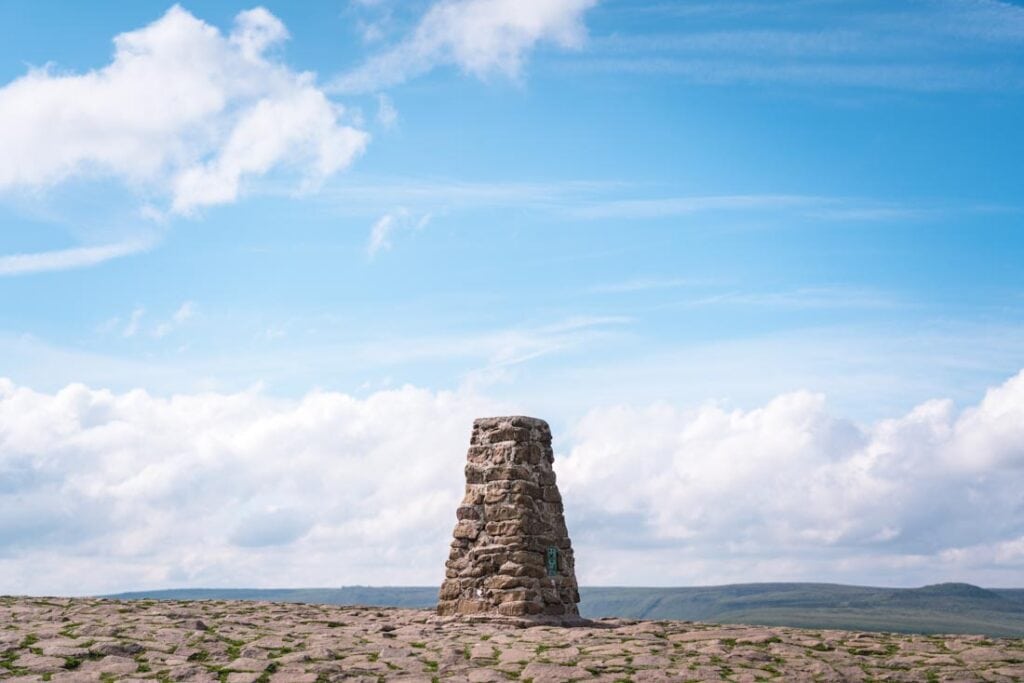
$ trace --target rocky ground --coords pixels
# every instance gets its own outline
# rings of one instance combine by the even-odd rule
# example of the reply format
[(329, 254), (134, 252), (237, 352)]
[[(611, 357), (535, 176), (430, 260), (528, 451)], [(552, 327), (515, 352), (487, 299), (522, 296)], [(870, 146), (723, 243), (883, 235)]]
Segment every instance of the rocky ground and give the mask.
[(1024, 681), (1024, 640), (958, 636), (922, 636), (608, 619), (585, 628), (519, 627), (439, 619), (429, 611), (226, 601), (122, 601), (91, 599), (0, 598), (0, 680), (92, 681), (127, 680), (262, 682), (376, 681), (565, 681), (582, 680), (621, 681)]

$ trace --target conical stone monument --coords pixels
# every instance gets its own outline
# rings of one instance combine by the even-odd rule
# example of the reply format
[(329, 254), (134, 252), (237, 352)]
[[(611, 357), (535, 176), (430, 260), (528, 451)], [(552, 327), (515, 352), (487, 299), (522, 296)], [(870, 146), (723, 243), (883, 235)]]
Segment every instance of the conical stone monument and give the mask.
[(573, 553), (564, 518), (562, 501), (555, 480), (550, 428), (544, 420), (521, 416), (481, 418), (474, 421), (465, 470), (466, 494), (459, 508), (444, 582), (440, 590), (438, 613), (443, 616), (460, 615), (496, 616), (552, 623), (572, 623), (580, 621), (577, 605), (580, 599), (574, 569)]

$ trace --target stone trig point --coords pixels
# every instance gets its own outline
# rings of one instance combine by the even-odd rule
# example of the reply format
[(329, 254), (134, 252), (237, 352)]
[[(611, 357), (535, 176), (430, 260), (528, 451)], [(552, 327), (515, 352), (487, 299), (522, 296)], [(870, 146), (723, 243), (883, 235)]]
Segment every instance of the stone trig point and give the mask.
[(470, 615), (567, 624), (580, 622), (577, 606), (579, 599), (572, 549), (564, 519), (563, 507), (552, 466), (551, 430), (544, 420), (520, 416), (480, 418), (474, 421), (465, 470), (466, 494), (456, 513), (458, 518), (438, 605), (439, 615)]

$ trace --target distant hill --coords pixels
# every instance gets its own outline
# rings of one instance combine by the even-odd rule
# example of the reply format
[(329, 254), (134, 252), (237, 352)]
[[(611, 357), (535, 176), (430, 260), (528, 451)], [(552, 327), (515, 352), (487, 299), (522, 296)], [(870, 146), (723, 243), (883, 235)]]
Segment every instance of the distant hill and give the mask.
[(438, 595), (438, 587), (383, 587), (348, 586), (337, 588), (263, 589), (220, 589), (194, 588), (128, 592), (103, 596), (108, 598), (125, 599), (209, 600), (243, 600), (321, 604), (382, 606), (410, 608), (426, 608), (436, 606)]
[(1020, 603), (1024, 603), (1024, 589), (992, 589), (992, 591), (1004, 598), (1015, 601)]
[[(766, 583), (682, 588), (581, 587), (581, 614), (591, 618), (614, 616), (653, 620), (664, 619), (871, 631), (919, 633), (967, 633), (994, 636), (1024, 637), (1024, 589), (986, 589), (964, 583), (948, 583), (909, 589), (899, 589), (807, 583)], [(338, 588), (283, 589), (178, 589), (122, 593), (105, 597), (128, 599), (259, 600), (266, 601), (429, 608), (437, 604), (437, 587), (378, 587), (350, 586)]]
[(687, 588), (635, 588), (599, 587), (582, 590), (581, 610), (589, 616), (610, 615), (649, 619), (670, 619), (855, 630), (921, 633), (972, 633), (996, 636), (1024, 637), (1024, 589), (989, 590), (966, 584), (942, 584), (911, 589), (877, 588), (828, 584), (776, 583)]

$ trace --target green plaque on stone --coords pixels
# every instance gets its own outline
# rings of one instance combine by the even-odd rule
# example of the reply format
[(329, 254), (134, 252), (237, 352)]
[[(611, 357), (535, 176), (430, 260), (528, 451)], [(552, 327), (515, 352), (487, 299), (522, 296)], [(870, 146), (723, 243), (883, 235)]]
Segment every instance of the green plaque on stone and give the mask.
[(554, 547), (548, 547), (546, 555), (547, 574), (550, 576), (555, 576), (558, 572), (558, 550)]

